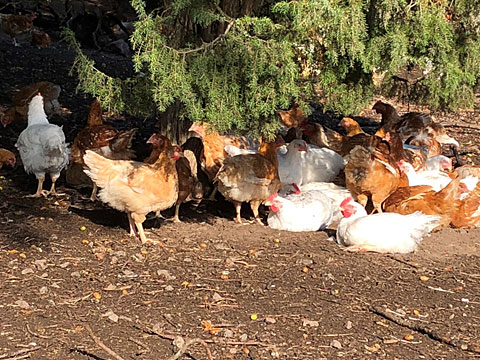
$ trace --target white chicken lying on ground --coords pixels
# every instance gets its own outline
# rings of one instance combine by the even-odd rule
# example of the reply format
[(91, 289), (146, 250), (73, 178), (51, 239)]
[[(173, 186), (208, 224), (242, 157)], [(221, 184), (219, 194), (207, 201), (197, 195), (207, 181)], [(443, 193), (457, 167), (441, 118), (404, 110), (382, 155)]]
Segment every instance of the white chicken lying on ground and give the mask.
[(347, 246), (346, 250), (351, 251), (372, 251), (382, 253), (407, 253), (416, 250), (417, 246), (425, 235), (439, 225), (440, 216), (432, 215), (426, 215), (420, 212), (416, 212), (408, 215), (403, 215), (395, 213), (380, 213), (368, 215), (362, 206), (350, 197), (342, 202), (341, 206), (344, 217), (340, 222), (337, 229), (337, 243)]
[(302, 192), (315, 190), (320, 191), (325, 195), (331, 200), (332, 204), (333, 217), (332, 222), (339, 221), (343, 216), (340, 209), (340, 205), (345, 198), (352, 196), (350, 192), (344, 187), (342, 187), (330, 182), (313, 182), (300, 186), (300, 191)]
[(446, 171), (450, 172), (453, 170), (453, 166), (452, 161), (451, 159), (443, 155), (436, 155), (427, 159), (425, 165), (425, 170), (428, 171)]
[(303, 191), (297, 194), (291, 194), (284, 196), (279, 196), (277, 193), (270, 196), (264, 204), (270, 207), (270, 212), (267, 221), (268, 225), (272, 228), (280, 230), (285, 230), (294, 232), (309, 231), (316, 231), (324, 229), (332, 222), (332, 205), (330, 199), (322, 192), (318, 190), (310, 190), (308, 191)]
[[(55, 183), (60, 175), (61, 170), (68, 165), (70, 151), (67, 146), (62, 128), (54, 124), (49, 123), (44, 109), (43, 98), (39, 92), (30, 102), (28, 110), (28, 124), (26, 129), (22, 131), (15, 145), (18, 149), (26, 172), (35, 174), (38, 181), (37, 192), (30, 197), (35, 197), (46, 196), (50, 194), (56, 194), (55, 187)], [(46, 172), (50, 175), (52, 182), (50, 191), (43, 190), (43, 184)]]
[(409, 186), (426, 185), (431, 186), (435, 191), (439, 191), (448, 185), (451, 181), (450, 176), (444, 172), (439, 170), (428, 170), (415, 172), (414, 166), (404, 160), (400, 160), (398, 165), (401, 171), (407, 175), (409, 183)]

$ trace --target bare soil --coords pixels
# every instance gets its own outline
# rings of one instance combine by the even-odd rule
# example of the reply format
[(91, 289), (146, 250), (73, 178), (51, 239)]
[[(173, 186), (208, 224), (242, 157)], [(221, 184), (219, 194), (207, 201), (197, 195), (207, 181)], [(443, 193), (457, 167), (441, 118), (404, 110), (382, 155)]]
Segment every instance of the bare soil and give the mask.
[[(85, 199), (90, 191), (68, 188), (61, 178), (59, 185), (65, 196), (48, 199), (24, 198), (35, 191), (37, 181), (20, 167), (0, 170), (0, 359), (244, 359), (458, 359), (480, 358), (480, 230), (442, 230), (424, 239), (417, 252), (405, 255), (355, 254), (345, 252), (333, 241), (334, 231), (297, 233), (278, 231), (257, 224), (235, 225), (233, 205), (223, 201), (203, 202), (196, 208), (190, 203), (182, 207), (180, 224), (154, 219), (146, 221), (146, 229), (164, 245), (141, 245), (139, 240), (128, 237), (126, 216), (98, 202), (92, 203)], [(75, 55), (61, 42), (54, 41), (50, 48), (38, 50), (27, 44), (15, 49), (8, 38), (0, 37), (0, 104), (9, 106), (14, 90), (36, 81), (48, 80), (62, 85), (60, 101), (67, 111), (61, 116), (52, 116), (50, 121), (63, 125), (69, 142), (84, 125), (91, 99), (75, 92), (76, 79), (67, 75)], [(462, 160), (479, 164), (477, 114), (466, 112), (457, 114), (434, 114), (462, 144)], [(90, 51), (97, 64), (114, 75), (124, 75), (130, 72), (128, 59), (113, 54)], [(154, 130), (155, 121), (116, 117), (115, 127), (141, 127), (134, 146), (140, 155), (146, 151), (141, 145)], [(12, 150), (25, 121), (0, 129), (0, 146)], [(175, 356), (181, 341), (203, 340), (182, 348), (186, 354)], [(367, 109), (361, 116), (374, 117)], [(170, 210), (163, 213), (167, 219), (173, 215)], [(245, 209), (244, 217), (252, 215)]]

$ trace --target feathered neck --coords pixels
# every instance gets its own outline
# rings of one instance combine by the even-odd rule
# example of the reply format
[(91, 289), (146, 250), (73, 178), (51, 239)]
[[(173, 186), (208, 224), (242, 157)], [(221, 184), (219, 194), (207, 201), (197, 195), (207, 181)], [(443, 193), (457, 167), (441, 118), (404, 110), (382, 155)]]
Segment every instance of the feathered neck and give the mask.
[(42, 97), (37, 95), (31, 101), (29, 105), (28, 114), (28, 126), (34, 125), (37, 124), (49, 124), (43, 105), (43, 101)]

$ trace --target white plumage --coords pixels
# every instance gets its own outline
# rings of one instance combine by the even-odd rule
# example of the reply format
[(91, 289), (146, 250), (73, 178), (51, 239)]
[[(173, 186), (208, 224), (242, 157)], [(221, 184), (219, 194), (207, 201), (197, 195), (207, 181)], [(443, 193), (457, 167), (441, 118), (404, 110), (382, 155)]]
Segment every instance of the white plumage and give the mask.
[(300, 189), (303, 192), (315, 190), (320, 191), (331, 200), (332, 206), (333, 215), (332, 222), (340, 220), (343, 216), (340, 209), (340, 205), (345, 198), (352, 196), (348, 189), (329, 182), (313, 182), (301, 186)]
[(368, 215), (362, 206), (351, 198), (347, 198), (341, 203), (342, 212), (345, 216), (340, 222), (337, 229), (337, 243), (348, 246), (347, 250), (354, 251), (374, 251), (384, 253), (407, 253), (416, 250), (417, 246), (425, 235), (439, 225), (440, 216), (432, 215), (426, 215), (420, 212), (416, 212), (408, 215), (403, 215), (395, 213), (384, 213)]
[(313, 145), (308, 145), (308, 149), (307, 152), (302, 153), (301, 159), (302, 177), (302, 184), (306, 184), (316, 182), (332, 182), (340, 172), (345, 167), (346, 163), (344, 159), (339, 154), (332, 150), (327, 148), (323, 148)]
[[(38, 185), (37, 192), (32, 196), (37, 197), (42, 195), (55, 194), (55, 182), (59, 176), (62, 169), (68, 165), (69, 153), (62, 128), (56, 125), (49, 123), (43, 107), (43, 98), (39, 93), (30, 101), (28, 112), (28, 123), (27, 127), (20, 135), (15, 145), (18, 149), (26, 172), (35, 174), (38, 181)], [(52, 180), (52, 186), (49, 192), (42, 190), (43, 182), (47, 172)]]
[(431, 186), (435, 191), (439, 191), (448, 185), (451, 181), (449, 175), (439, 170), (427, 170), (423, 171), (415, 172), (414, 167), (409, 163), (405, 161), (401, 160), (399, 164), (400, 169), (408, 176), (409, 186), (426, 185)]
[(326, 228), (332, 222), (332, 205), (330, 200), (322, 191), (316, 190), (303, 191), (298, 194), (291, 194), (284, 196), (272, 195), (265, 204), (270, 206), (270, 212), (268, 216), (267, 222), (269, 226), (275, 229), (295, 232), (308, 231), (317, 231)]

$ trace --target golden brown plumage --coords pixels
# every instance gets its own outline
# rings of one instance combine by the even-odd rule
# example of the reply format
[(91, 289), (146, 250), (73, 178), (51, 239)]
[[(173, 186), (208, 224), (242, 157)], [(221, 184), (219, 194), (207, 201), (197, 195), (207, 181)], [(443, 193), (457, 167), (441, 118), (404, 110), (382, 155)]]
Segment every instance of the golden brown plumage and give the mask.
[(394, 191), (384, 202), (383, 207), (386, 212), (394, 212), (405, 215), (420, 211), (425, 214), (430, 215), (437, 215), (441, 216), (440, 222), (438, 228), (449, 225), (451, 221), (455, 201), (458, 197), (460, 190), (460, 176), (449, 183), (446, 187), (436, 193), (431, 187), (426, 185), (401, 187)]
[(16, 40), (16, 36), (27, 32), (31, 30), (33, 26), (33, 21), (36, 17), (35, 13), (23, 15), (7, 14), (0, 14), (0, 21), (2, 30), (11, 37), (15, 46), (19, 46)]
[(477, 182), (475, 188), (462, 200), (458, 199), (455, 201), (454, 210), (451, 215), (451, 225), (456, 228), (470, 228), (476, 226), (480, 223), (480, 182)]
[(347, 137), (351, 137), (358, 134), (364, 134), (364, 132), (361, 128), (357, 121), (353, 119), (348, 117), (344, 117), (339, 124), (341, 126), (345, 129), (347, 133), (346, 134)]
[(278, 110), (279, 115), (282, 123), (286, 128), (291, 128), (295, 127), (296, 128), (300, 127), (307, 122), (307, 118), (304, 114), (299, 105), (295, 103), (289, 110)]
[(256, 221), (261, 224), (258, 212), (258, 209), (261, 203), (268, 199), (269, 196), (276, 192), (281, 188), (281, 184), (278, 172), (277, 144), (262, 142), (259, 150), (257, 154), (240, 155), (226, 158), (215, 179), (218, 185), (218, 189), (226, 198), (234, 203), (236, 211), (236, 216), (235, 221), (241, 223), (240, 211), (242, 202), (249, 202), (253, 212)]
[[(201, 183), (197, 180), (197, 164), (195, 156), (193, 152), (189, 150), (182, 151), (181, 147), (174, 147), (180, 156), (175, 165), (178, 176), (178, 197), (175, 204), (175, 211), (174, 222), (180, 222), (179, 215), (179, 208), (182, 203), (194, 199), (201, 199), (203, 196), (203, 191)], [(164, 136), (157, 134), (153, 134), (147, 142), (153, 145), (152, 151), (149, 157), (144, 162), (149, 164), (153, 164), (157, 160), (159, 155), (165, 147), (171, 146), (169, 140)]]
[(38, 48), (47, 48), (49, 47), (51, 43), (51, 39), (49, 35), (45, 32), (34, 28), (32, 31), (32, 34), (31, 45), (35, 46)]
[(341, 154), (343, 145), (345, 141), (344, 136), (337, 132), (331, 129), (324, 127), (320, 124), (316, 123), (308, 123), (303, 125), (302, 129), (308, 143), (321, 147), (326, 147), (340, 154)]
[[(68, 174), (73, 168), (77, 164), (84, 166), (83, 158), (87, 150), (92, 150), (103, 156), (113, 160), (131, 160), (134, 156), (134, 152), (130, 149), (132, 139), (137, 129), (121, 131), (117, 130), (111, 126), (102, 124), (102, 110), (99, 102), (95, 99), (91, 105), (86, 127), (77, 134), (72, 145), (72, 163), (67, 171)], [(96, 193), (97, 189), (94, 183), (91, 198), (93, 201), (96, 197)]]
[(15, 156), (11, 151), (1, 148), (0, 149), (0, 170), (4, 164), (8, 165), (12, 167), (15, 166), (16, 160)]
[(203, 154), (204, 158), (202, 162), (203, 168), (210, 181), (213, 181), (220, 168), (223, 164), (224, 160), (228, 155), (223, 148), (227, 145), (233, 145), (241, 149), (249, 149), (251, 144), (244, 138), (232, 135), (220, 135), (218, 132), (211, 130), (208, 124), (199, 123), (195, 123), (190, 127), (189, 131), (194, 131), (201, 137), (204, 147)]
[(110, 160), (88, 149), (83, 159), (88, 168), (85, 172), (100, 189), (99, 196), (101, 200), (119, 211), (127, 212), (130, 226), (130, 235), (134, 237), (135, 233), (134, 223), (136, 225), (142, 244), (148, 241), (144, 233), (142, 224), (149, 212), (157, 212), (168, 208), (175, 204), (178, 196), (178, 178), (175, 163), (179, 155), (175, 150), (168, 146), (159, 156), (153, 165), (133, 161), (119, 160)]
[(405, 175), (400, 172), (396, 163), (398, 154), (392, 150), (391, 145), (384, 142), (379, 142), (372, 146), (365, 146), (357, 145), (349, 152), (347, 164), (345, 168), (345, 172), (346, 186), (356, 200), (365, 207), (370, 199), (373, 205), (374, 211), (382, 212), (381, 204), (388, 196), (400, 186), (408, 185), (408, 180)]

